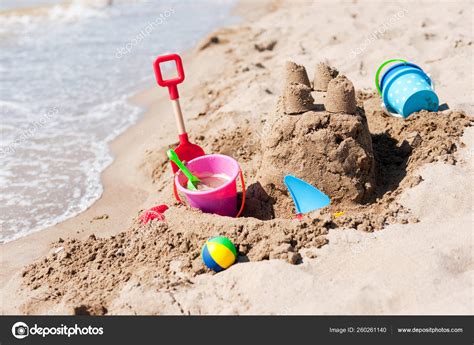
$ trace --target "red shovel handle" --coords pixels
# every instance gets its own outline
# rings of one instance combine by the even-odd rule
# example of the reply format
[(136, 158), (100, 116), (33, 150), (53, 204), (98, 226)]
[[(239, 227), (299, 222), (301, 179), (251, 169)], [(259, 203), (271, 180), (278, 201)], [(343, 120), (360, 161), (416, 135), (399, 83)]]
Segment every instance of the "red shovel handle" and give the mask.
[[(237, 214), (236, 217), (237, 218), (240, 216), (244, 209), (245, 204), (246, 192), (245, 180), (244, 179), (243, 174), (240, 168), (239, 169), (239, 175), (241, 183), (242, 189), (242, 200), (240, 209)], [(180, 199), (176, 185), (175, 179), (174, 176), (176, 175), (173, 175), (173, 191), (175, 198), (179, 203), (183, 204), (182, 200)]]
[[(179, 98), (179, 94), (178, 92), (177, 85), (181, 83), (185, 78), (185, 76), (181, 58), (178, 54), (167, 54), (169, 55), (158, 56), (153, 65), (156, 79), (159, 86), (168, 87), (169, 95), (171, 100), (175, 100)], [(160, 67), (160, 63), (166, 62), (173, 61), (175, 62), (178, 74), (178, 77), (172, 79), (164, 80), (161, 71)]]

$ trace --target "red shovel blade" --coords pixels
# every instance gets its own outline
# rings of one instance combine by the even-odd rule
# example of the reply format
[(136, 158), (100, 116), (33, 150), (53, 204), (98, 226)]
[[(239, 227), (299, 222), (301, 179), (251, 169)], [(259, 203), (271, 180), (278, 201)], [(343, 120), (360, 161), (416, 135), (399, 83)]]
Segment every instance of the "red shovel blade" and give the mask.
[[(193, 144), (189, 142), (187, 133), (179, 135), (180, 143), (177, 148), (174, 149), (180, 160), (185, 163), (195, 158), (205, 155), (204, 151), (199, 145)], [(180, 169), (172, 161), (171, 164), (173, 173), (175, 173)]]

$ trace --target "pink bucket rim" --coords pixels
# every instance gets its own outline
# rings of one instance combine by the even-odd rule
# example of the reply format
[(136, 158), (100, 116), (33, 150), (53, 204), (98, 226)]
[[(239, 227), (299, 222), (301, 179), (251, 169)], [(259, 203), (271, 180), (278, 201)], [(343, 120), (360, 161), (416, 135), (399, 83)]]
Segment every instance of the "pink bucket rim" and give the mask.
[(183, 187), (179, 182), (179, 176), (183, 174), (180, 170), (176, 173), (175, 178), (175, 183), (179, 191), (183, 192), (184, 194), (195, 195), (205, 195), (221, 190), (225, 188), (235, 181), (239, 175), (240, 167), (237, 161), (233, 158), (229, 156), (220, 154), (207, 154), (209, 155), (204, 155), (193, 159), (185, 164), (187, 167), (190, 163), (194, 162), (212, 157), (219, 157), (225, 159), (229, 161), (236, 166), (236, 171), (234, 175), (235, 176), (231, 176), (230, 180), (226, 183), (217, 188), (207, 191), (192, 191), (188, 189)]

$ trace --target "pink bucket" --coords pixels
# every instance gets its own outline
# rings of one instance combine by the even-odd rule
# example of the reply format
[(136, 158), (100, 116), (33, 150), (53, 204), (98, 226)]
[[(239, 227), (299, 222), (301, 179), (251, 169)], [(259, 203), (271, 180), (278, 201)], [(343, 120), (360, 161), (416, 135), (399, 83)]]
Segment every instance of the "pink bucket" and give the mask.
[[(177, 190), (184, 194), (190, 206), (201, 210), (204, 212), (217, 214), (223, 216), (238, 217), (243, 210), (245, 201), (245, 186), (243, 176), (240, 167), (236, 160), (229, 156), (218, 154), (211, 154), (194, 158), (185, 165), (194, 175), (198, 177), (210, 174), (225, 174), (231, 178), (228, 182), (214, 189), (206, 191), (191, 191), (186, 188), (187, 180), (186, 176), (180, 171), (175, 175), (174, 191), (176, 199), (181, 202), (178, 195)], [(239, 211), (237, 211), (237, 185), (236, 180), (239, 175), (242, 186), (242, 203)]]

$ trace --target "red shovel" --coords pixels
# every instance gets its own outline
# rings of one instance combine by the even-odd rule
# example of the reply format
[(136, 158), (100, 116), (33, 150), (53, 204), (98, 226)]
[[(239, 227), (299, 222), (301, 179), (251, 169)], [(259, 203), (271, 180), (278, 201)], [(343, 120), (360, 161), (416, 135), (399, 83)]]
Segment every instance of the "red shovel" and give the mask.
[[(154, 69), (157, 82), (159, 86), (168, 88), (170, 99), (172, 102), (178, 129), (179, 139), (179, 143), (178, 147), (174, 149), (180, 160), (184, 162), (187, 162), (197, 157), (202, 156), (205, 154), (203, 149), (198, 145), (190, 143), (188, 139), (188, 135), (186, 132), (182, 113), (179, 101), (179, 95), (177, 87), (185, 78), (181, 57), (177, 54), (170, 54), (168, 55), (159, 56), (154, 63)], [(160, 63), (167, 62), (170, 61), (174, 61), (178, 72), (178, 77), (172, 79), (164, 80), (160, 68)], [(173, 173), (178, 172), (178, 167), (172, 162), (171, 162)]]

